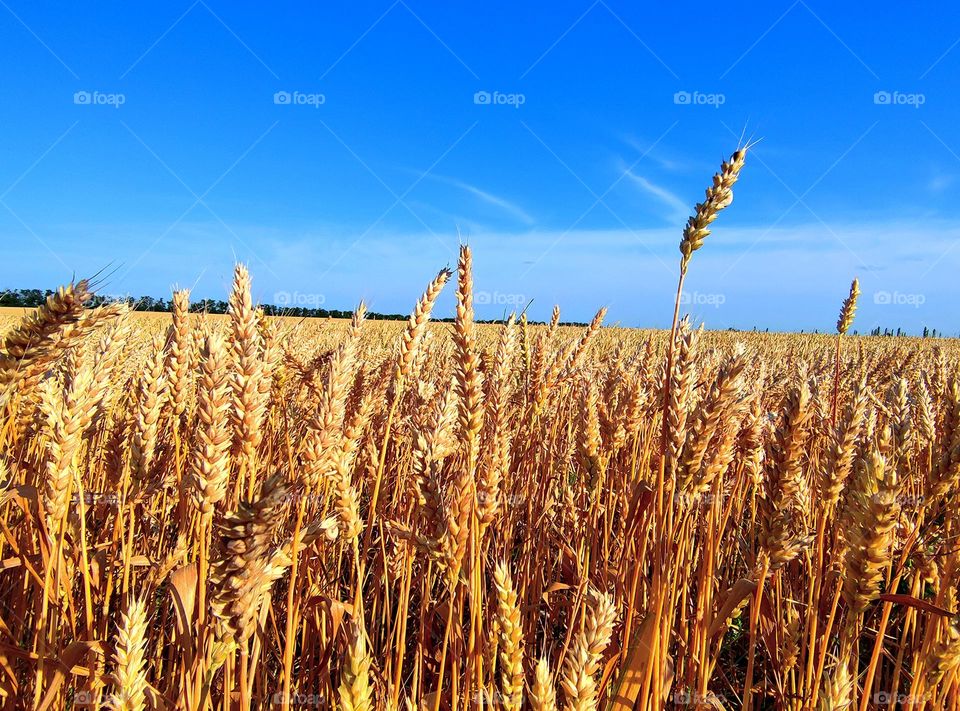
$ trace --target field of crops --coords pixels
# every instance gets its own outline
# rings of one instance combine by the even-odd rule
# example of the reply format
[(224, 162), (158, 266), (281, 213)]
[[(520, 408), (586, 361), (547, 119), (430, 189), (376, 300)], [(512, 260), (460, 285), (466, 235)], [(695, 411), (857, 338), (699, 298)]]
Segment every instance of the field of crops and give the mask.
[[(953, 340), (849, 337), (858, 291), (852, 288), (833, 337), (704, 332), (680, 317), (672, 333), (603, 328), (603, 311), (584, 329), (526, 323), (522, 316), (490, 327), (473, 324), (471, 250), (463, 247), (456, 273), (442, 271), (423, 293), (407, 323), (365, 321), (362, 305), (351, 321), (268, 318), (255, 307), (248, 270), (238, 265), (226, 318), (190, 313), (188, 292), (175, 293), (173, 314), (137, 314), (118, 304), (85, 310), (91, 287), (82, 281), (63, 288), (36, 311), (0, 313), (0, 690), (5, 708), (230, 709), (270, 708), (415, 709), (766, 709), (954, 708), (960, 693), (960, 627), (955, 617), (960, 556), (957, 484), (960, 479), (960, 350)], [(683, 233), (681, 275), (728, 200), (739, 167), (734, 153)], [(443, 288), (456, 289), (456, 323), (429, 324), (431, 308)]]

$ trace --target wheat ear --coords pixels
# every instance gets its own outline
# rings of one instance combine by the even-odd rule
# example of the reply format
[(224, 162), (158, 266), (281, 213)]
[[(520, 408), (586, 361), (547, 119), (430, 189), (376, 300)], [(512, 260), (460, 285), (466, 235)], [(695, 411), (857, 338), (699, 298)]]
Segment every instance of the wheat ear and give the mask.
[(523, 637), (517, 593), (506, 565), (501, 562), (496, 564), (494, 571), (494, 580), (497, 598), (497, 624), (500, 634), (500, 657), (501, 669), (502, 701), (507, 711), (519, 711), (523, 697)]
[(363, 632), (359, 625), (355, 624), (351, 626), (346, 656), (341, 672), (340, 686), (338, 690), (343, 711), (373, 711), (373, 700), (369, 674), (371, 662), (367, 649)]
[(0, 344), (0, 389), (4, 389), (25, 373), (35, 362), (43, 359), (57, 348), (57, 337), (65, 326), (78, 322), (82, 315), (85, 305), (92, 295), (88, 281), (84, 280), (60, 288), (46, 299), (45, 303), (24, 317), (14, 328), (7, 332)]
[(611, 598), (606, 595), (595, 595), (595, 601), (587, 615), (583, 630), (578, 634), (564, 666), (560, 684), (567, 699), (567, 708), (573, 711), (596, 711), (597, 705), (595, 675), (599, 668), (601, 657), (611, 638), (616, 618), (616, 609)]
[(530, 701), (533, 711), (558, 711), (557, 699), (553, 676), (547, 658), (541, 657), (536, 666), (533, 685), (530, 692)]
[(836, 326), (838, 335), (845, 335), (848, 331), (852, 324), (855, 316), (857, 306), (857, 302), (860, 292), (859, 282), (856, 278), (852, 281), (848, 297), (843, 302)]
[(147, 683), (145, 659), (148, 629), (145, 602), (141, 599), (133, 599), (122, 614), (113, 656), (115, 665), (114, 677), (117, 692), (110, 698), (109, 706), (117, 711), (140, 711), (145, 708)]
[(689, 219), (684, 229), (680, 249), (682, 255), (681, 266), (681, 273), (685, 273), (692, 253), (701, 247), (705, 239), (710, 233), (709, 226), (716, 218), (718, 214), (732, 203), (733, 199), (732, 187), (737, 181), (745, 162), (746, 154), (748, 149), (744, 147), (735, 151), (729, 160), (722, 163), (720, 170), (713, 178), (712, 185), (706, 190), (704, 202), (696, 204), (695, 212)]

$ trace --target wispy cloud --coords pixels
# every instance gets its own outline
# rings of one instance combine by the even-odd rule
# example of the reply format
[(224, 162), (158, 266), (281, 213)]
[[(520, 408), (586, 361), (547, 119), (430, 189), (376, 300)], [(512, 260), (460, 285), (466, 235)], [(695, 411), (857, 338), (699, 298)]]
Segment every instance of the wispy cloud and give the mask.
[[(954, 306), (953, 276), (960, 267), (960, 229), (946, 221), (928, 219), (914, 221), (833, 223), (829, 232), (821, 223), (746, 227), (723, 221), (696, 256), (686, 285), (692, 300), (685, 308), (712, 328), (829, 328), (852, 277), (859, 276), (864, 295), (856, 326), (862, 334), (876, 326), (902, 326), (916, 333), (924, 324), (956, 334), (960, 321)], [(251, 224), (233, 226), (242, 241), (213, 221), (183, 223), (166, 238), (167, 249), (123, 278), (116, 276), (107, 287), (109, 293), (164, 295), (172, 282), (189, 283), (196, 278), (195, 297), (226, 298), (234, 258), (251, 262), (256, 300), (274, 304), (280, 292), (312, 298), (320, 294), (329, 308), (349, 308), (363, 297), (378, 311), (405, 313), (438, 268), (451, 262), (450, 254), (428, 231), (373, 230), (343, 259), (344, 252), (357, 238), (356, 228), (321, 224), (294, 230)], [(498, 317), (505, 308), (532, 301), (531, 318), (549, 318), (551, 305), (558, 302), (569, 319), (588, 320), (599, 305), (610, 306), (610, 318), (632, 326), (669, 326), (678, 260), (677, 228), (540, 230), (522, 228), (493, 230), (479, 226), (469, 239), (474, 250), (476, 287), (490, 297), (477, 308), (482, 318)], [(0, 263), (0, 287), (48, 287), (71, 277), (49, 260), (37, 259), (29, 243), (16, 239), (18, 233), (0, 228), (0, 238), (15, 246), (17, 269)], [(103, 260), (82, 245), (83, 226), (49, 228), (51, 244), (76, 274), (88, 275), (104, 267)], [(144, 235), (153, 234), (164, 225), (103, 225), (97, 232), (117, 245), (114, 257), (120, 264), (131, 262)], [(442, 298), (437, 314), (449, 315), (454, 307), (452, 291)], [(336, 261), (338, 265), (321, 281), (316, 277)], [(552, 243), (558, 247), (543, 256)]]
[(466, 236), (480, 232), (485, 232), (488, 228), (483, 224), (461, 214), (449, 212), (434, 205), (411, 199), (408, 203), (410, 207), (423, 217), (431, 216), (440, 218), (443, 223), (443, 231), (448, 232), (455, 228), (462, 230)]
[(690, 163), (667, 154), (661, 146), (643, 141), (633, 136), (628, 135), (623, 137), (623, 141), (640, 155), (644, 155), (646, 159), (651, 160), (663, 169), (673, 172), (680, 172), (690, 168)]
[(526, 225), (531, 226), (536, 225), (536, 220), (518, 205), (500, 196), (496, 195), (464, 181), (454, 178), (430, 173), (427, 177), (433, 180), (447, 184), (460, 189), (470, 194), (484, 202), (497, 208)]
[(668, 189), (651, 181), (643, 176), (638, 174), (631, 170), (627, 170), (625, 175), (637, 186), (647, 193), (653, 196), (670, 208), (670, 212), (667, 216), (670, 220), (683, 222), (688, 215), (689, 207), (680, 197)]
[(928, 182), (928, 188), (931, 192), (938, 193), (943, 192), (954, 184), (954, 176), (945, 174), (937, 174)]

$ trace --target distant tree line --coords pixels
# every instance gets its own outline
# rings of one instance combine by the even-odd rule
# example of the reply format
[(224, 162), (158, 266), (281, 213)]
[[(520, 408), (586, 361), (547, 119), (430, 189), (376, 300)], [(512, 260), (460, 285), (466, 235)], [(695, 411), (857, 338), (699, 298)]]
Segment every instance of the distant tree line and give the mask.
[[(874, 337), (909, 337), (912, 336), (901, 328), (895, 329), (876, 327), (866, 335)], [(924, 326), (921, 335), (922, 338), (949, 338), (950, 336), (942, 331)], [(850, 334), (855, 336), (860, 335), (858, 329), (850, 330)], [(817, 335), (821, 333), (817, 328), (810, 333)], [(752, 332), (758, 332), (758, 328), (754, 328)], [(798, 332), (802, 334), (806, 332), (802, 329)], [(764, 331), (769, 333), (769, 327)], [(826, 335), (833, 335), (829, 331)], [(733, 331), (738, 329), (727, 329)]]
[[(352, 316), (352, 311), (294, 306), (286, 307), (267, 304), (261, 306), (266, 314), (272, 316), (348, 319)], [(172, 302), (161, 298), (157, 299), (149, 296), (138, 297), (112, 298), (95, 294), (91, 301), (91, 306), (98, 306), (111, 302), (121, 301), (127, 303), (133, 310), (149, 312), (171, 312)], [(0, 292), (0, 307), (36, 307), (42, 304), (53, 291), (36, 289), (17, 289)], [(202, 299), (191, 303), (191, 311), (195, 313), (226, 314), (230, 304), (222, 300)], [(881, 337), (900, 337), (909, 335), (901, 327), (896, 329), (876, 327), (867, 335)], [(407, 320), (408, 314), (387, 314), (368, 312), (367, 318), (374, 320)], [(945, 333), (925, 326), (921, 334), (923, 338), (933, 338), (948, 337)], [(561, 322), (560, 326), (586, 326), (586, 322)], [(501, 323), (504, 319), (477, 320), (478, 323)], [(452, 323), (455, 319), (451, 317), (432, 319), (439, 322)], [(530, 321), (531, 324), (540, 325), (543, 321)], [(851, 335), (859, 335), (855, 329)], [(730, 331), (737, 331), (731, 327)]]
[[(272, 316), (348, 319), (352, 317), (352, 311), (294, 306), (288, 307), (265, 304), (261, 306), (265, 314)], [(148, 312), (170, 312), (172, 308), (172, 301), (145, 296), (141, 297), (130, 296), (119, 299), (94, 294), (90, 302), (91, 308), (108, 303), (125, 302), (134, 310)], [(52, 290), (28, 289), (17, 289), (0, 292), (0, 307), (36, 307), (44, 303), (47, 297), (54, 293)], [(196, 313), (227, 314), (229, 307), (228, 302), (221, 300), (203, 299), (191, 302), (190, 311)], [(383, 314), (369, 311), (366, 318), (374, 320), (390, 320), (403, 321), (409, 317), (404, 314)], [(586, 322), (561, 322), (560, 326), (587, 326)], [(477, 320), (477, 323), (501, 323), (504, 319)], [(451, 317), (432, 319), (441, 322), (452, 323), (455, 319)], [(529, 321), (533, 325), (543, 324), (543, 321)]]
[[(875, 327), (869, 335), (874, 336), (897, 337), (909, 335), (900, 328), (895, 329)], [(924, 338), (940, 338), (949, 336), (941, 331), (940, 332), (935, 328), (931, 329), (924, 325), (921, 336)]]

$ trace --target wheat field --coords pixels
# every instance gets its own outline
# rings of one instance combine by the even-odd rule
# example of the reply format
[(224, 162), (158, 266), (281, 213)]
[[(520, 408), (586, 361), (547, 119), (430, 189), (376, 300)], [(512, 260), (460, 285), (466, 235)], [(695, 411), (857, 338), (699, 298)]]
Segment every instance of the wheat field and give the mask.
[[(0, 691), (4, 708), (457, 710), (468, 709), (788, 709), (957, 708), (960, 694), (960, 624), (957, 613), (960, 452), (960, 349), (955, 341), (850, 336), (859, 288), (854, 281), (832, 336), (710, 332), (681, 318), (679, 296), (689, 267), (718, 213), (729, 205), (747, 150), (725, 162), (683, 232), (675, 323), (670, 333), (603, 327), (603, 309), (586, 329), (535, 324), (518, 315), (497, 326), (473, 323), (471, 249), (462, 246), (457, 272), (441, 271), (415, 304), (408, 323), (365, 321), (361, 304), (351, 321), (267, 318), (251, 299), (251, 276), (238, 264), (226, 318), (190, 312), (188, 292), (175, 292), (173, 314), (138, 314), (117, 303), (85, 309), (94, 287), (84, 280), (63, 287), (36, 311), (0, 313)], [(443, 288), (456, 290), (456, 323), (430, 324), (431, 309)]]

